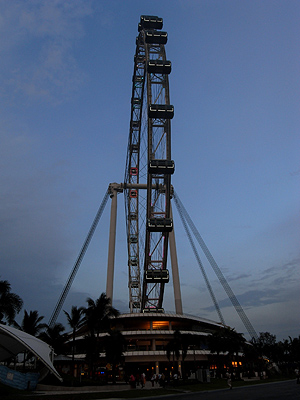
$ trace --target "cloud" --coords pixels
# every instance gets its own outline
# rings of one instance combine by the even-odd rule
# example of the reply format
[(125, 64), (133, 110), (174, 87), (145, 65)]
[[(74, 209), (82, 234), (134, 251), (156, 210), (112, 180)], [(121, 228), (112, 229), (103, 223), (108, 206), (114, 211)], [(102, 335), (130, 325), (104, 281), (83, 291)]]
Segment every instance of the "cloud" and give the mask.
[(295, 258), (281, 265), (277, 265), (269, 268), (263, 271), (260, 278), (257, 282), (259, 284), (263, 283), (278, 289), (293, 286), (299, 278), (299, 272), (300, 258)]
[(290, 172), (290, 176), (299, 176), (300, 174), (300, 169), (298, 170), (297, 170)]
[(60, 0), (52, 1), (33, 1), (0, 2), (1, 15), (0, 24), (0, 36), (5, 39), (0, 42), (0, 54), (3, 62), (0, 70), (2, 77), (2, 95), (11, 96), (23, 95), (31, 99), (41, 99), (57, 104), (66, 98), (70, 98), (79, 88), (87, 78), (79, 66), (74, 54), (76, 44), (84, 34), (83, 24), (84, 18), (93, 16), (93, 1), (80, 1), (72, 2)]
[(0, 128), (0, 140), (2, 144), (0, 148), (0, 165), (2, 173), (0, 179), (1, 192), (0, 201), (0, 279), (6, 279), (12, 284), (12, 291), (21, 295), (26, 309), (35, 309), (43, 303), (47, 305), (55, 290), (57, 272), (68, 263), (71, 255), (67, 233), (64, 227), (70, 216), (70, 212), (62, 200), (62, 196), (58, 197), (57, 192), (63, 177), (56, 177), (57, 170), (45, 168), (42, 160), (37, 158), (37, 154), (42, 154), (39, 141), (23, 129), (10, 130), (9, 124), (1, 123)]
[(2, 1), (0, 3), (1, 18), (0, 21), (0, 31), (5, 40), (1, 41), (0, 51), (15, 47), (26, 42), (28, 38), (41, 38), (45, 39), (49, 38), (57, 40), (60, 39), (72, 39), (81, 37), (84, 33), (81, 20), (92, 15), (94, 11), (94, 1), (88, 0), (67, 1), (63, 0), (54, 0), (50, 1), (44, 0), (28, 0), (25, 2), (22, 0), (17, 0), (13, 2)]
[[(255, 307), (259, 307), (265, 305), (277, 303), (282, 301), (277, 290), (269, 289), (271, 290), (250, 290), (236, 296), (243, 309)], [(233, 307), (232, 303), (228, 297), (226, 297), (221, 300), (217, 302), (222, 311), (229, 307)], [(210, 312), (215, 310), (214, 306), (209, 306), (204, 308), (205, 311)]]
[[(299, 258), (293, 258), (290, 260), (273, 266), (256, 274), (251, 275), (246, 273), (242, 273), (231, 279), (226, 278), (230, 285), (244, 311), (257, 331), (270, 331), (278, 335), (281, 339), (287, 336), (288, 328), (293, 336), (297, 335), (297, 326), (299, 326), (295, 317), (295, 311), (298, 307)], [(208, 295), (204, 283), (200, 286), (192, 285), (184, 285), (190, 289), (185, 296), (185, 300), (189, 305), (186, 312), (214, 320), (218, 320), (217, 312)], [(237, 328), (240, 332), (246, 330), (241, 321), (237, 320), (237, 314), (231, 301), (226, 295), (220, 285), (216, 286), (214, 281), (213, 289), (223, 316), (227, 324)], [(195, 302), (195, 296), (199, 296), (199, 301)], [(285, 328), (285, 322), (289, 327)], [(280, 315), (283, 311), (284, 309), (284, 315)]]
[(228, 278), (230, 279), (227, 280), (231, 281), (235, 281), (251, 277), (251, 274), (245, 273), (243, 273), (238, 275)]

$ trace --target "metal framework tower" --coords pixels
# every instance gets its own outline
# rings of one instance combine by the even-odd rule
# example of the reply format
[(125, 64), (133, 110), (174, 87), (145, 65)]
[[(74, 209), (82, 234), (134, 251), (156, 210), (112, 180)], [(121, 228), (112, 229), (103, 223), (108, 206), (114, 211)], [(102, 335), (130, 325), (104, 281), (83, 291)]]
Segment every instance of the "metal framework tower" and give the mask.
[(183, 314), (171, 200), (173, 196), (183, 224), (221, 322), (226, 324), (205, 272), (191, 235), (190, 228), (215, 272), (251, 337), (257, 338), (257, 334), (247, 317), (178, 197), (171, 186), (171, 177), (175, 170), (175, 164), (171, 157), (171, 120), (174, 115), (174, 107), (170, 104), (169, 83), (169, 76), (171, 72), (171, 63), (166, 56), (165, 46), (168, 38), (167, 32), (161, 31), (163, 24), (162, 18), (142, 15), (138, 26), (132, 83), (131, 114), (124, 183), (111, 183), (98, 211), (68, 280), (51, 317), (49, 324), (54, 324), (80, 265), (109, 197), (112, 199), (111, 206), (107, 274), (106, 296), (113, 301), (113, 291), (117, 210), (117, 195), (124, 192), (126, 220), (128, 268), (129, 305), (131, 313), (145, 312), (163, 312), (163, 300), (165, 284), (169, 282), (169, 272), (167, 267), (168, 251), (170, 249), (175, 306), (176, 314)]
[(161, 31), (163, 24), (162, 18), (142, 15), (138, 28), (139, 33), (136, 39), (131, 105), (131, 116), (124, 185), (127, 232), (129, 291), (130, 312), (157, 312), (162, 311), (163, 296), (165, 283), (169, 282), (169, 272), (167, 268), (167, 261), (169, 234), (173, 229), (173, 222), (170, 216), (171, 176), (174, 172), (174, 163), (171, 158), (171, 125), (170, 121), (174, 115), (174, 107), (170, 105), (169, 86), (169, 75), (171, 71), (171, 63), (166, 57), (165, 47), (168, 37), (167, 32)]

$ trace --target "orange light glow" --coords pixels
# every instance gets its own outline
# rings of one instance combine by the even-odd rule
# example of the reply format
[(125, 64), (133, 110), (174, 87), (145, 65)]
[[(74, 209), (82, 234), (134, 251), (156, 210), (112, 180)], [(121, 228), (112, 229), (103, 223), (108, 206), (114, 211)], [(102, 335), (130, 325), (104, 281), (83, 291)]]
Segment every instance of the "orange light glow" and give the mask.
[(242, 366), (242, 362), (240, 362), (232, 361), (232, 366), (236, 368), (236, 367), (241, 366)]
[(153, 321), (152, 324), (153, 329), (168, 330), (169, 328), (169, 322), (167, 321)]

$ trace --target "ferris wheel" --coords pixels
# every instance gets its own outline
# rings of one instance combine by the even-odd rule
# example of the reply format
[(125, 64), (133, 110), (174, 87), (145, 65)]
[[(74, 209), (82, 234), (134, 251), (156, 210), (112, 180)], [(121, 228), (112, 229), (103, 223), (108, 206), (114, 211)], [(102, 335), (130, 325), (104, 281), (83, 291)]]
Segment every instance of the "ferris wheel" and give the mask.
[(171, 188), (171, 176), (174, 172), (174, 162), (171, 158), (171, 120), (174, 115), (174, 107), (170, 104), (169, 85), (168, 77), (171, 71), (171, 63), (166, 57), (165, 47), (168, 37), (167, 32), (161, 31), (163, 24), (162, 18), (142, 15), (138, 27), (132, 84), (131, 111), (130, 126), (124, 182), (124, 191), (127, 232), (129, 302), (130, 312), (156, 312), (163, 311), (162, 306), (165, 283), (169, 282), (169, 273), (167, 267), (168, 244), (169, 234), (173, 228), (173, 223), (170, 210)]
[(164, 312), (162, 305), (165, 285), (169, 280), (169, 273), (167, 267), (168, 243), (169, 243), (176, 314), (183, 314), (171, 204), (170, 200), (173, 195), (177, 209), (193, 251), (222, 324), (225, 324), (221, 311), (207, 277), (192, 237), (193, 235), (201, 248), (251, 337), (257, 340), (258, 336), (240, 304), (175, 191), (171, 188), (171, 177), (175, 169), (174, 162), (171, 158), (171, 120), (174, 115), (174, 107), (170, 103), (168, 76), (171, 72), (171, 63), (166, 57), (165, 46), (168, 37), (166, 32), (162, 31), (163, 23), (162, 17), (142, 15), (138, 27), (132, 84), (131, 113), (124, 183), (110, 183), (82, 247), (55, 307), (49, 321), (49, 326), (54, 326), (103, 212), (109, 197), (112, 199), (109, 238), (106, 295), (112, 301), (113, 289), (117, 202), (117, 194), (124, 191), (127, 235), (129, 303), (130, 312)]

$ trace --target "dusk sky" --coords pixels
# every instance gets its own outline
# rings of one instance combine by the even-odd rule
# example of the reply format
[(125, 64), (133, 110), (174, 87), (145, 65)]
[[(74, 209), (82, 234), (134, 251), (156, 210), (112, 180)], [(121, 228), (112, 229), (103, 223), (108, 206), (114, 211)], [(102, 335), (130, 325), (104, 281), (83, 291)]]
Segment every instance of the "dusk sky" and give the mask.
[[(173, 63), (170, 78), (170, 96), (176, 112), (172, 123), (172, 156), (176, 166), (172, 184), (256, 331), (274, 333), (278, 340), (299, 336), (300, 227), (299, 223), (300, 75), (300, 2), (296, 0), (151, 0), (98, 0), (0, 0), (0, 136), (0, 279), (10, 281), (12, 290), (24, 299), (23, 310), (37, 310), (48, 322), (110, 182), (123, 182), (129, 130), (131, 92), (137, 25), (142, 14), (161, 16), (164, 21), (163, 30), (168, 32), (167, 57)], [(86, 306), (86, 297), (95, 299), (106, 290), (106, 277), (110, 205), (110, 199), (63, 308), (70, 313), (71, 305)], [(218, 321), (218, 316), (174, 205), (175, 230), (184, 313)], [(123, 194), (118, 196), (118, 223), (113, 305), (122, 312), (129, 312), (128, 272)], [(200, 249), (200, 256), (227, 324), (249, 336)], [(164, 306), (166, 311), (175, 311), (172, 283), (165, 289)], [(62, 312), (57, 320), (66, 323)]]

